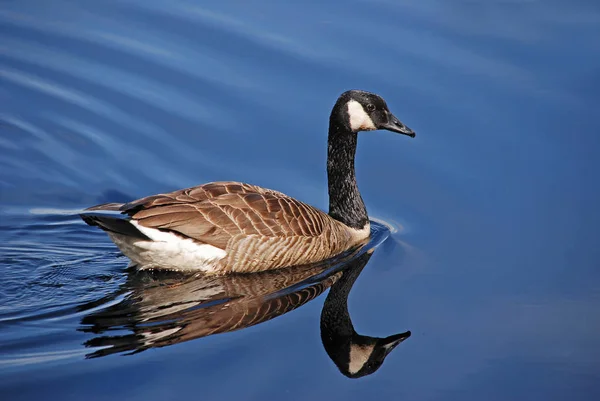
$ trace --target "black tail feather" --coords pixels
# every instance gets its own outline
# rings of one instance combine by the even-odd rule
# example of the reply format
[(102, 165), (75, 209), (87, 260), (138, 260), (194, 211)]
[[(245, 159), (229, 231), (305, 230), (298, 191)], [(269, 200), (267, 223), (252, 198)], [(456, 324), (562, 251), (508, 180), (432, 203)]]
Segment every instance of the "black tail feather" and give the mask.
[(91, 213), (87, 212), (85, 213), (81, 213), (80, 216), (88, 225), (98, 227), (105, 231), (123, 235), (144, 240), (152, 240), (131, 224), (129, 219), (125, 217)]

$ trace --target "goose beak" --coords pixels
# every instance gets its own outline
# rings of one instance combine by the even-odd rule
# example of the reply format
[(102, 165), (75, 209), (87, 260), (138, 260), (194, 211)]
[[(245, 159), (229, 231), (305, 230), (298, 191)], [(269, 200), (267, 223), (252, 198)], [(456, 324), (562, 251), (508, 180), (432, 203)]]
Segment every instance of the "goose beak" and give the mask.
[(385, 349), (386, 355), (390, 353), (395, 347), (405, 340), (411, 336), (411, 332), (407, 330), (407, 332), (397, 334), (381, 339), (382, 344), (384, 349)]
[(394, 132), (410, 136), (410, 137), (414, 138), (416, 134), (414, 131), (405, 125), (397, 118), (393, 114), (388, 112), (388, 122), (381, 124), (380, 128), (388, 130)]

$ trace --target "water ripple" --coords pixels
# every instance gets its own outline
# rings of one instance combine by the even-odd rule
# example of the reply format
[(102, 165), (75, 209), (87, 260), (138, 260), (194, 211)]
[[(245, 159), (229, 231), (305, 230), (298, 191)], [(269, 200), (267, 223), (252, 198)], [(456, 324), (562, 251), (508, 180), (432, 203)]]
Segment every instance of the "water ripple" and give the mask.
[[(149, 134), (153, 134), (153, 138), (162, 142), (164, 141), (164, 132), (157, 127), (150, 124), (133, 118), (129, 115), (106, 103), (87, 94), (84, 94), (76, 90), (54, 82), (50, 82), (36, 76), (28, 74), (12, 69), (3, 66), (0, 70), (0, 77), (16, 85), (26, 88), (41, 92), (95, 113), (107, 119), (112, 120), (128, 128)], [(164, 143), (168, 145), (169, 141)]]
[[(255, 90), (259, 89), (250, 81), (235, 71), (228, 62), (221, 61), (215, 57), (209, 57), (205, 53), (194, 51), (188, 40), (170, 38), (167, 32), (156, 33), (157, 25), (149, 29), (134, 26), (131, 20), (120, 22), (118, 15), (112, 14), (108, 17), (102, 17), (102, 10), (96, 14), (86, 17), (90, 22), (82, 30), (81, 14), (78, 21), (60, 20), (53, 20), (44, 15), (37, 16), (6, 10), (0, 10), (0, 17), (7, 24), (20, 26), (32, 31), (40, 31), (53, 35), (63, 35), (78, 41), (84, 41), (119, 50), (129, 55), (134, 55), (145, 58), (152, 62), (164, 65), (175, 71), (185, 73), (204, 80), (211, 80), (224, 85)], [(202, 64), (202, 69), (197, 68), (196, 63)], [(94, 27), (102, 25), (102, 30)], [(212, 74), (206, 74), (207, 69)], [(123, 6), (118, 3), (114, 6)]]
[[(131, 98), (135, 101), (146, 103), (180, 117), (186, 118), (194, 122), (219, 122), (220, 128), (235, 123), (227, 119), (226, 111), (211, 105), (210, 103), (199, 103), (194, 96), (184, 94), (182, 91), (149, 79), (144, 78), (137, 74), (130, 73), (95, 62), (89, 61), (44, 47), (37, 46), (20, 40), (8, 40), (2, 39), (0, 43), (0, 54), (10, 58), (35, 64), (42, 67), (71, 75), (111, 89)], [(162, 143), (172, 146), (181, 146), (175, 137)], [(145, 132), (145, 127), (141, 126), (140, 130)], [(106, 105), (101, 105), (102, 109), (106, 110)], [(59, 92), (64, 96), (66, 90)], [(93, 103), (88, 99), (87, 104)], [(98, 110), (98, 105), (93, 109)], [(92, 100), (97, 104), (98, 100)], [(72, 93), (69, 98), (73, 99)], [(112, 114), (113, 110), (108, 110)]]

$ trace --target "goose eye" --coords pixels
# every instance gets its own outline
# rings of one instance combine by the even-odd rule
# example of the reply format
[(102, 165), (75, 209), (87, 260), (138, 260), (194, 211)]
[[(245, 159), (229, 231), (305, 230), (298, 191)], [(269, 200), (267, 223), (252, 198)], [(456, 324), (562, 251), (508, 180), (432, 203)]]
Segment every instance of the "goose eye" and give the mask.
[(371, 112), (375, 110), (375, 105), (373, 104), (367, 104), (367, 109), (370, 113)]

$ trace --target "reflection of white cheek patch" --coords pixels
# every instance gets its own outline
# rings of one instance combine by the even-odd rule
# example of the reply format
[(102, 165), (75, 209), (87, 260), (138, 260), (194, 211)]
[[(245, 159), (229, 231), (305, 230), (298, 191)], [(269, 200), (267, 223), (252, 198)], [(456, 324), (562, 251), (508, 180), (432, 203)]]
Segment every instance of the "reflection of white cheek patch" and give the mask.
[(373, 122), (360, 103), (354, 100), (350, 100), (347, 104), (350, 121), (350, 125), (351, 129), (355, 132), (363, 130), (377, 130)]
[(360, 346), (353, 343), (350, 347), (350, 354), (348, 371), (352, 374), (357, 373), (367, 362), (374, 349), (374, 345), (368, 345)]

